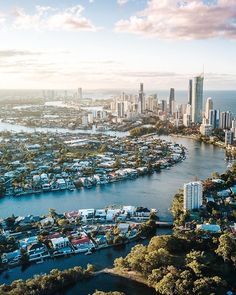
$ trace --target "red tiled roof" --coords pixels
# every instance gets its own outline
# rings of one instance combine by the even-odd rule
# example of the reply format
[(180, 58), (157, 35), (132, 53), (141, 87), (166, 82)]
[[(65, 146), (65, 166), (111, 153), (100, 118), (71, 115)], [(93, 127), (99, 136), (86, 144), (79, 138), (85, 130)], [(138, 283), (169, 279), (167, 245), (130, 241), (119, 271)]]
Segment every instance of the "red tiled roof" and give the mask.
[(75, 245), (80, 244), (89, 243), (90, 241), (88, 237), (83, 237), (85, 238), (77, 239), (76, 238), (71, 240), (71, 243)]
[(47, 236), (48, 241), (49, 240), (54, 238), (58, 238), (61, 237), (61, 234), (57, 232), (55, 233), (54, 233), (50, 235)]

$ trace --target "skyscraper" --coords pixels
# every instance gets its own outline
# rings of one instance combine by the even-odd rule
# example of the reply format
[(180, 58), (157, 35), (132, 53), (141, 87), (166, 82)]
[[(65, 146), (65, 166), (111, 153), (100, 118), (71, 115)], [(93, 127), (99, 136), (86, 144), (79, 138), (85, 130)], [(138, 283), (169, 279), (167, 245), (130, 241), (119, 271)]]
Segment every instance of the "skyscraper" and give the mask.
[(212, 128), (215, 129), (219, 128), (220, 114), (220, 110), (216, 110), (213, 109), (209, 110), (209, 120), (208, 120), (210, 125), (212, 125)]
[(173, 103), (175, 99), (175, 92), (174, 88), (172, 88), (170, 89), (169, 104), (169, 111), (172, 116), (174, 112), (174, 103)]
[(166, 112), (167, 108), (167, 101), (165, 100), (161, 100), (161, 110), (162, 112)]
[(144, 113), (145, 109), (145, 101), (144, 88), (143, 83), (140, 83), (139, 98), (138, 105), (139, 103), (139, 111), (140, 113)]
[(204, 77), (202, 76), (196, 76), (198, 77), (194, 77), (192, 87), (192, 122), (195, 123), (201, 123), (202, 121), (203, 102), (203, 83)]
[(190, 79), (189, 82), (188, 97), (188, 104), (192, 105), (192, 79)]
[(185, 212), (187, 210), (199, 209), (202, 204), (203, 192), (202, 183), (200, 182), (189, 182), (191, 183), (184, 184), (184, 208)]
[(117, 114), (119, 118), (123, 118), (124, 116), (124, 102), (122, 101), (118, 102), (117, 103)]
[(82, 90), (82, 88), (78, 88), (78, 92), (77, 96), (78, 94), (78, 99), (81, 100), (83, 99)]
[(228, 111), (226, 112), (221, 112), (220, 115), (220, 126), (218, 126), (222, 129), (230, 129), (232, 125), (232, 113)]
[(211, 97), (208, 97), (206, 102), (205, 113), (205, 117), (207, 120), (208, 123), (209, 121), (209, 111), (213, 109), (213, 101)]

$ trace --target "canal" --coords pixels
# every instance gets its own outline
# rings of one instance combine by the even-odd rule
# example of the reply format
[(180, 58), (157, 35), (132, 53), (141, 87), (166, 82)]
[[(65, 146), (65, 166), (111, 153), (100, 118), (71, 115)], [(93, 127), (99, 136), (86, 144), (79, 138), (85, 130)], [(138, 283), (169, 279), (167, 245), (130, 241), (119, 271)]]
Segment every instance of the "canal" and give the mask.
[[(187, 156), (186, 160), (172, 167), (168, 170), (162, 170), (162, 172), (127, 181), (114, 183), (85, 190), (66, 192), (47, 193), (16, 198), (10, 197), (0, 199), (0, 217), (6, 217), (13, 214), (18, 215), (24, 215), (33, 214), (38, 215), (47, 213), (48, 208), (55, 208), (58, 212), (62, 212), (82, 208), (101, 208), (111, 204), (126, 205), (145, 206), (151, 208), (157, 208), (160, 216), (162, 220), (171, 220), (171, 216), (169, 210), (173, 196), (179, 188), (182, 188), (184, 182), (195, 180), (196, 178), (203, 179), (210, 176), (213, 171), (223, 172), (227, 165), (224, 159), (224, 150), (214, 146), (188, 139), (182, 138), (173, 138), (165, 137), (166, 140), (171, 140), (184, 145), (187, 149)], [(77, 265), (86, 266), (88, 262), (94, 264), (98, 270), (107, 267), (111, 267), (115, 258), (121, 256), (125, 256), (130, 250), (134, 244), (129, 244), (120, 249), (111, 248), (99, 251), (90, 256), (80, 255), (50, 260), (42, 264), (35, 264), (25, 269), (19, 267), (3, 272), (0, 276), (0, 283), (9, 283), (16, 279), (26, 279), (31, 277), (36, 274), (49, 272), (52, 268), (65, 269)], [(128, 282), (128, 284), (126, 279), (103, 274), (95, 278), (76, 285), (70, 289), (61, 293), (66, 295), (77, 294), (86, 295), (92, 293), (97, 289), (106, 291), (111, 290), (125, 291), (126, 295), (139, 294), (153, 295), (153, 290), (135, 282)], [(170, 232), (158, 229), (158, 234), (166, 234)]]

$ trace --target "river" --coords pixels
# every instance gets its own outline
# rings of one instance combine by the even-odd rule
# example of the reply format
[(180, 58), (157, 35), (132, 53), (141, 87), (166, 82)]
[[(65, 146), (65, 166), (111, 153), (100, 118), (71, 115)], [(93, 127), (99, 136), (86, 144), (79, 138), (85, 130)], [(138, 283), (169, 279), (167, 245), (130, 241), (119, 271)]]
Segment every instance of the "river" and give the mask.
[[(196, 177), (203, 179), (211, 175), (213, 171), (223, 172), (226, 168), (226, 164), (224, 160), (224, 151), (217, 147), (188, 139), (180, 138), (172, 138), (172, 140), (184, 145), (188, 150), (186, 160), (173, 166), (168, 170), (163, 170), (159, 173), (155, 173), (149, 176), (144, 176), (133, 180), (129, 180), (93, 187), (90, 189), (84, 189), (72, 191), (67, 191), (51, 192), (39, 194), (16, 197), (7, 197), (0, 199), (0, 217), (7, 217), (13, 214), (24, 216), (30, 214), (39, 215), (47, 213), (49, 208), (55, 208), (58, 212), (62, 212), (84, 208), (102, 208), (108, 205), (124, 205), (145, 206), (158, 209), (160, 218), (166, 220), (171, 219), (169, 209), (173, 196), (179, 188), (183, 188), (183, 183), (187, 181), (193, 181)], [(163, 138), (171, 140), (168, 136)]]
[[(60, 212), (82, 208), (101, 208), (110, 204), (125, 205), (146, 206), (150, 208), (157, 208), (160, 216), (162, 220), (170, 220), (171, 216), (169, 210), (173, 196), (179, 188), (182, 188), (184, 182), (195, 180), (195, 178), (204, 179), (210, 176), (213, 171), (223, 172), (227, 165), (224, 159), (224, 150), (217, 147), (186, 138), (164, 137), (165, 139), (174, 141), (185, 146), (188, 150), (186, 160), (170, 168), (159, 173), (155, 173), (149, 176), (140, 177), (134, 180), (114, 183), (92, 188), (88, 190), (82, 189), (80, 191), (66, 192), (47, 193), (29, 196), (24, 196), (16, 198), (9, 197), (0, 199), (0, 217), (6, 217), (12, 214), (21, 215), (33, 214), (37, 215), (46, 213), (49, 208), (54, 208)], [(53, 268), (63, 269), (77, 265), (85, 266), (88, 263), (92, 263), (99, 269), (112, 266), (113, 262), (116, 257), (126, 255), (134, 244), (130, 244), (121, 249), (114, 249), (110, 248), (105, 250), (99, 251), (90, 256), (80, 255), (48, 261), (42, 264), (34, 264), (26, 269), (16, 268), (1, 274), (0, 279), (0, 283), (9, 283), (13, 280), (18, 279), (27, 279), (35, 274), (48, 272)], [(61, 293), (69, 295), (76, 294), (87, 295), (98, 289), (106, 291), (111, 290), (125, 291), (126, 295), (139, 294), (153, 295), (153, 290), (135, 282), (129, 283), (125, 279), (104, 274), (82, 284), (78, 284), (69, 290)], [(159, 235), (167, 232), (158, 230)]]
[(17, 133), (22, 132), (31, 133), (35, 132), (48, 133), (54, 133), (63, 134), (68, 133), (76, 135), (83, 134), (98, 134), (102, 133), (102, 134), (114, 136), (121, 137), (125, 136), (129, 134), (129, 132), (111, 131), (112, 130), (102, 131), (97, 130), (95, 125), (94, 124), (92, 129), (77, 129), (73, 130), (65, 128), (41, 127), (36, 127), (34, 128), (25, 126), (2, 122), (0, 121), (0, 131), (8, 131)]

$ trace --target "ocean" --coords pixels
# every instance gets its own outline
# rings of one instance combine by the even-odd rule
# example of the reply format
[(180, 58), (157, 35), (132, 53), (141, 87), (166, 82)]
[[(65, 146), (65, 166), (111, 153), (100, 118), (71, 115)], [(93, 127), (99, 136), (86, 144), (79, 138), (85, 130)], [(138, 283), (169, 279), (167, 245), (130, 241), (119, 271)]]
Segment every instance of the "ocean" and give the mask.
[[(236, 91), (231, 91), (223, 90), (225, 91), (204, 90), (204, 103), (209, 96), (213, 99), (214, 108), (223, 111), (230, 111), (236, 115)], [(31, 98), (42, 98), (43, 94), (43, 90), (0, 90), (0, 100), (8, 98), (8, 99), (19, 98), (25, 98), (29, 99), (29, 104)], [(96, 90), (91, 90), (93, 91), (85, 90), (83, 92), (83, 98), (104, 99), (108, 99), (114, 96), (119, 95), (122, 91), (121, 89), (103, 90), (100, 89)], [(177, 103), (187, 103), (188, 99), (188, 91), (176, 90), (175, 95)], [(146, 93), (147, 95), (156, 94), (159, 100), (168, 99), (169, 95), (169, 90), (157, 90), (155, 91), (147, 91)], [(55, 90), (54, 95), (63, 96), (65, 91), (63, 90)], [(125, 93), (129, 94), (133, 94), (137, 93), (137, 90), (126, 90)], [(68, 93), (72, 93), (77, 90), (68, 90)]]

